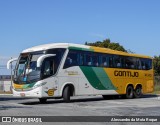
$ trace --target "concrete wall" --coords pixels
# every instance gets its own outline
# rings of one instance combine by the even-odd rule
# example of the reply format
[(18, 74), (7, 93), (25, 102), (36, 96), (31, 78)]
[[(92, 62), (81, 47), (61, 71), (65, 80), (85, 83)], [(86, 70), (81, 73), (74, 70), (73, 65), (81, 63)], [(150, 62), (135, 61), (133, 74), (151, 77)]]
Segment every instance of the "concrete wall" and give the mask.
[(11, 91), (11, 81), (4, 81), (4, 91), (6, 92), (7, 91)]
[(0, 81), (0, 91), (2, 91), (6, 92), (11, 91), (11, 81)]
[(4, 91), (4, 81), (0, 81), (0, 91)]

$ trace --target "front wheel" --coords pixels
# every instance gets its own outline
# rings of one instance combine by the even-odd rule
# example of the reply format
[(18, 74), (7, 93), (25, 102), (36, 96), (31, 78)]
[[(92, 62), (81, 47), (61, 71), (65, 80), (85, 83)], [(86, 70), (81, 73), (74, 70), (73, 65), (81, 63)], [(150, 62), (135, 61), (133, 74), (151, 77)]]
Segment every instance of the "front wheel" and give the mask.
[(142, 95), (142, 87), (141, 86), (137, 86), (135, 90), (134, 91), (134, 97), (136, 98), (140, 98)]
[(63, 100), (68, 103), (69, 101), (70, 103), (70, 95), (71, 95), (70, 91), (70, 87), (68, 86), (64, 88), (63, 95)]
[(132, 86), (128, 86), (126, 90), (126, 98), (128, 99), (132, 99), (133, 97), (133, 87)]

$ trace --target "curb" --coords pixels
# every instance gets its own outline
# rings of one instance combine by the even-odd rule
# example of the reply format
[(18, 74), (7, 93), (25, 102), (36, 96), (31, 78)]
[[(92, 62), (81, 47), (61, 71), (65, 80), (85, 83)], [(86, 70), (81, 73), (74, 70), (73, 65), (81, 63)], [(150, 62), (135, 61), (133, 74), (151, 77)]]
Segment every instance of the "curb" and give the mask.
[(0, 96), (13, 96), (13, 94), (0, 94)]

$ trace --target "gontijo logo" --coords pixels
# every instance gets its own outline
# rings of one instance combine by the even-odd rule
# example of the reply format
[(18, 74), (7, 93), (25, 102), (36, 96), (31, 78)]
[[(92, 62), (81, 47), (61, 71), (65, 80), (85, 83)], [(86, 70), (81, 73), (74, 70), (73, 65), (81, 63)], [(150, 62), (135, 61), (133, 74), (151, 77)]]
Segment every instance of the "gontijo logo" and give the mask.
[(139, 77), (139, 73), (137, 72), (125, 71), (121, 71), (115, 70), (114, 73), (115, 76), (119, 76), (130, 77)]

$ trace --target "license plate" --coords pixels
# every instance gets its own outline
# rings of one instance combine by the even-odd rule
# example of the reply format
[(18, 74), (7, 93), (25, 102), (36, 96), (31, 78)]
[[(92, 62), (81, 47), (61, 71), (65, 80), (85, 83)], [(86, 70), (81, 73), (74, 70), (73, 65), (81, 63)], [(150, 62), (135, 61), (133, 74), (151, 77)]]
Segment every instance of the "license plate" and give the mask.
[(20, 93), (20, 96), (23, 97), (25, 96), (25, 93)]

